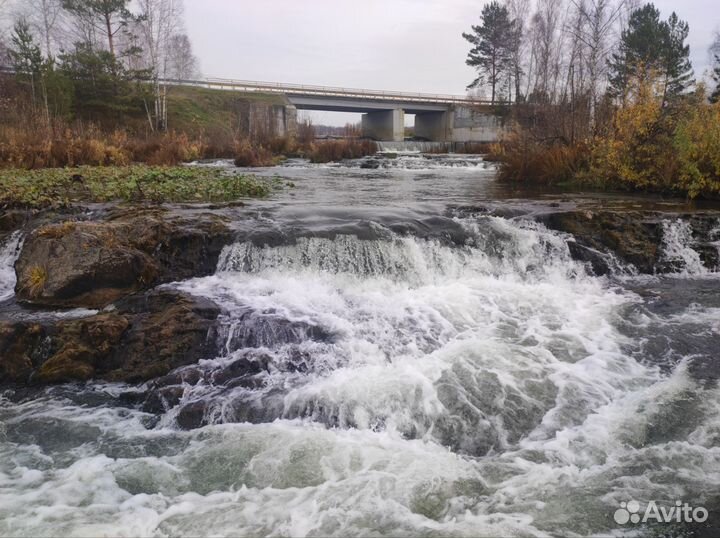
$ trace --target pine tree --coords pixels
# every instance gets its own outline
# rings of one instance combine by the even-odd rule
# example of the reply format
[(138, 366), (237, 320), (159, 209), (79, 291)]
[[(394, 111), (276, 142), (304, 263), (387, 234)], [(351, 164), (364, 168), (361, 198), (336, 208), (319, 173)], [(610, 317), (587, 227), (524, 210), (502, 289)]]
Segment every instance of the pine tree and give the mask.
[(628, 89), (629, 81), (635, 77), (643, 84), (660, 80), (663, 84), (663, 100), (680, 94), (693, 84), (692, 67), (689, 58), (689, 45), (684, 44), (690, 30), (688, 24), (678, 19), (674, 12), (667, 21), (661, 21), (659, 10), (652, 4), (647, 4), (631, 13), (627, 29), (623, 31), (619, 48), (609, 61), (610, 73), (610, 94), (616, 97), (623, 97)]
[(116, 56), (115, 43), (115, 36), (121, 30), (127, 27), (128, 22), (132, 17), (127, 7), (130, 0), (63, 0), (63, 5), (64, 9), (78, 17), (87, 21), (92, 26), (106, 36), (108, 44), (108, 49), (111, 55)]
[(35, 42), (30, 30), (30, 26), (26, 20), (20, 19), (14, 24), (14, 31), (11, 37), (11, 45), (8, 51), (9, 57), (19, 82), (30, 85), (33, 106), (37, 105), (37, 100), (40, 87), (40, 81), (43, 69), (43, 57), (40, 47)]
[(679, 96), (694, 83), (692, 66), (689, 59), (690, 47), (684, 43), (689, 33), (689, 27), (687, 22), (678, 19), (677, 15), (673, 12), (666, 23), (667, 33), (664, 48), (665, 64), (664, 75), (665, 79), (663, 103), (669, 98)]
[(466, 60), (467, 65), (474, 67), (478, 70), (478, 76), (467, 88), (473, 88), (486, 84), (491, 87), (491, 102), (495, 103), (498, 85), (506, 79), (506, 75), (512, 67), (512, 43), (516, 25), (511, 19), (507, 9), (494, 0), (484, 6), (481, 15), (481, 25), (472, 25), (472, 33), (463, 33), (463, 37), (473, 45)]

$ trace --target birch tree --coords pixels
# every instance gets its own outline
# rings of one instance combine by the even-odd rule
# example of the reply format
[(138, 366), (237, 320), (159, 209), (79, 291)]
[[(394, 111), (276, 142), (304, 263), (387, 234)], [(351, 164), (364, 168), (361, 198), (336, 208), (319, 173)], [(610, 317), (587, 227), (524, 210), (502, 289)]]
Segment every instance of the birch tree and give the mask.
[(539, 0), (536, 12), (532, 21), (531, 31), (533, 36), (533, 48), (536, 70), (535, 93), (537, 99), (549, 101), (554, 101), (556, 85), (559, 74), (559, 59), (561, 52), (561, 47), (559, 41), (559, 31), (561, 27), (561, 0)]
[(511, 57), (511, 65), (515, 96), (515, 102), (519, 102), (524, 99), (522, 88), (522, 77), (526, 75), (524, 66), (527, 41), (524, 35), (530, 11), (530, 0), (507, 0), (505, 4), (508, 10), (510, 18), (513, 22), (513, 28), (509, 44)]
[(47, 58), (53, 57), (58, 48), (57, 45), (60, 38), (62, 20), (63, 18), (63, 5), (62, 0), (25, 0), (24, 5), (24, 15), (28, 21), (35, 35), (37, 35), (44, 48), (44, 53)]
[(584, 45), (586, 52), (584, 60), (587, 74), (587, 85), (590, 96), (590, 122), (594, 124), (598, 98), (603, 89), (601, 85), (607, 78), (607, 63), (609, 55), (613, 48), (612, 37), (623, 8), (624, 2), (613, 5), (612, 0), (572, 0), (580, 19), (581, 24), (574, 28), (572, 32), (574, 37)]
[(168, 77), (169, 63), (172, 36), (181, 33), (183, 8), (182, 0), (139, 0), (139, 26), (143, 41), (143, 46), (149, 65), (153, 72), (153, 82), (155, 98), (154, 109), (154, 121), (150, 122), (154, 129), (167, 130), (167, 113), (166, 86), (161, 82)]
[(179, 33), (171, 36), (168, 53), (168, 68), (167, 72), (169, 77), (175, 79), (185, 80), (197, 78), (199, 73), (198, 61), (193, 52), (191, 41), (187, 35), (183, 33)]
[(711, 102), (716, 102), (720, 101), (720, 33), (717, 33), (714, 41), (710, 48), (710, 53), (713, 59), (712, 78), (716, 85), (716, 86), (710, 97)]

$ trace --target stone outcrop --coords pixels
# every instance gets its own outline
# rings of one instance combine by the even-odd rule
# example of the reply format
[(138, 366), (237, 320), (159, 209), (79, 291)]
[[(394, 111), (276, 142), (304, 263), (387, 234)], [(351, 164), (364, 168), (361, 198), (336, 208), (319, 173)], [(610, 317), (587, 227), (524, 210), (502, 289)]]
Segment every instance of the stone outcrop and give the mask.
[(537, 218), (551, 229), (571, 234), (573, 238), (567, 243), (574, 259), (590, 263), (596, 274), (607, 274), (611, 269), (608, 265), (608, 258), (603, 254), (612, 253), (622, 264), (631, 264), (641, 273), (647, 274), (671, 272), (679, 269), (663, 259), (663, 221), (679, 219), (686, 221), (691, 225), (695, 242), (692, 248), (698, 252), (705, 266), (712, 268), (718, 266), (718, 252), (710, 235), (711, 229), (717, 226), (717, 216), (700, 214), (688, 215), (633, 211), (576, 210), (542, 215)]
[(100, 222), (68, 222), (43, 226), (33, 231), (26, 239), (16, 266), (18, 279), (16, 290), (18, 300), (28, 303), (47, 306), (102, 308), (122, 297), (153, 287), (161, 283), (210, 274), (214, 270), (221, 250), (231, 239), (230, 232), (221, 218), (210, 214), (201, 214), (191, 217), (175, 217), (162, 210), (117, 212)]
[(605, 274), (608, 270), (604, 261), (594, 253), (599, 252), (611, 252), (622, 262), (632, 264), (642, 273), (653, 273), (661, 254), (662, 230), (659, 219), (649, 218), (645, 213), (625, 212), (577, 210), (576, 211), (553, 213), (540, 218), (548, 228), (568, 233), (574, 237), (576, 244), (570, 246), (572, 255), (577, 259), (591, 263), (596, 273)]
[(114, 309), (82, 319), (62, 319), (40, 323), (18, 322), (0, 322), (0, 383), (29, 384), (47, 384), (94, 379), (128, 382), (140, 382), (168, 374), (171, 370), (217, 355), (215, 324), (220, 311), (214, 303), (205, 299), (192, 297), (175, 291), (158, 290), (123, 300)]

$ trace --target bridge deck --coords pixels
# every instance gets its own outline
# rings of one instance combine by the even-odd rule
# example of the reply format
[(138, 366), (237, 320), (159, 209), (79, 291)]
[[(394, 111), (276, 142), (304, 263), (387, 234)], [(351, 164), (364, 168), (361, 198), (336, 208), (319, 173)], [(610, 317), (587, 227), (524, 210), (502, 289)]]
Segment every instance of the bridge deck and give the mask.
[(279, 93), (287, 95), (329, 97), (396, 102), (447, 105), (489, 105), (491, 101), (481, 100), (466, 96), (443, 94), (419, 93), (412, 93), (393, 91), (305, 85), (213, 78), (198, 80), (164, 79), (164, 83), (170, 85), (181, 85), (225, 89), (238, 91), (272, 93)]

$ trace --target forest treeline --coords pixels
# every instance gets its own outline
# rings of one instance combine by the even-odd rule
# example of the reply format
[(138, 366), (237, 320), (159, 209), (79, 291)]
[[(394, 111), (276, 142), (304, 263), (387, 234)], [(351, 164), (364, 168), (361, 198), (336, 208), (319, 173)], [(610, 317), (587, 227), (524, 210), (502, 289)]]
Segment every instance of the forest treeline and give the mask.
[(477, 69), (477, 77), (468, 87), (499, 105), (512, 102), (513, 130), (495, 151), (501, 163), (502, 179), (523, 182), (588, 185), (608, 189), (629, 189), (711, 196), (720, 195), (720, 34), (708, 51), (712, 59), (711, 72), (699, 77), (694, 73), (687, 41), (690, 26), (674, 12), (665, 20), (653, 4), (642, 5), (621, 0), (538, 0), (534, 5), (528, 0), (510, 0), (485, 4), (478, 24), (463, 36), (472, 44), (466, 63)]

